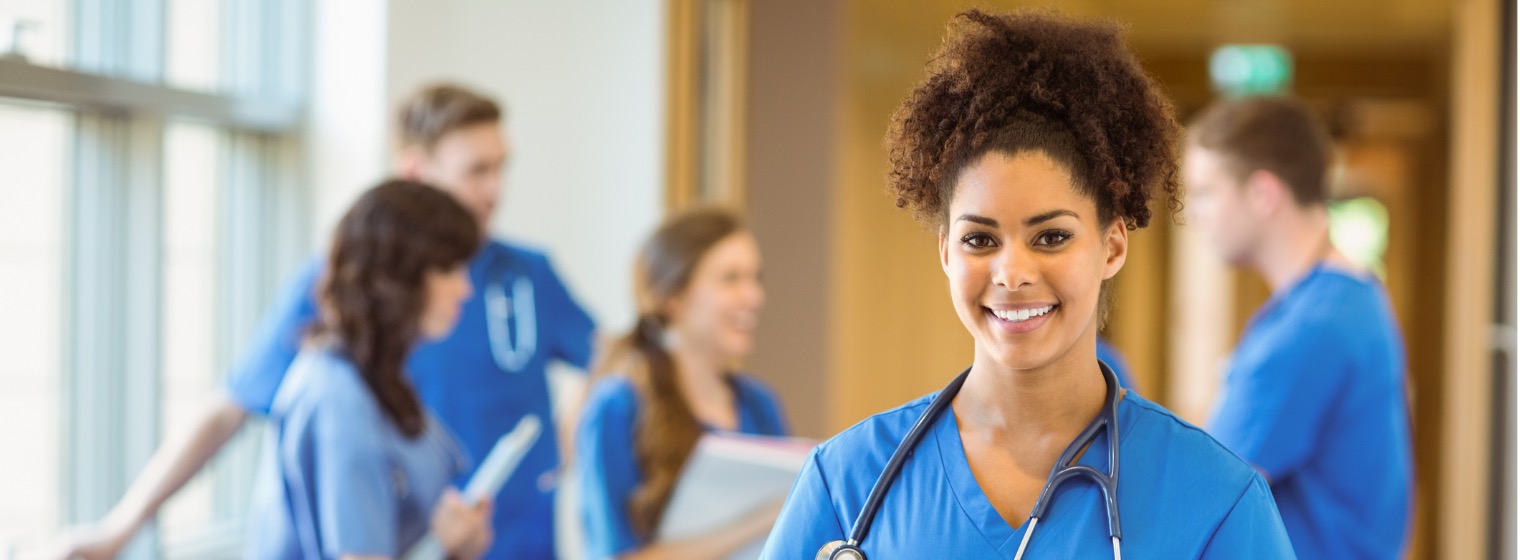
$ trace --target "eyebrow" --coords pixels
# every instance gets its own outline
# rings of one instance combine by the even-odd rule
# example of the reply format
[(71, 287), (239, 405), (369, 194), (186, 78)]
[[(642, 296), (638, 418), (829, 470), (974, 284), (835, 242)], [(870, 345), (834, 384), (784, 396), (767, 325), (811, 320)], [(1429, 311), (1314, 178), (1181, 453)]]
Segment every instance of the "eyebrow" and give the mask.
[(1023, 220), (1026, 227), (1031, 227), (1063, 215), (1075, 218), (1080, 218), (1077, 214), (1071, 210), (1059, 209), (1042, 213)]
[[(1070, 216), (1074, 218), (1080, 218), (1077, 214), (1071, 210), (1059, 209), (1042, 213), (1028, 218), (1024, 220), (1025, 227), (1032, 227), (1060, 216)], [(962, 214), (955, 221), (967, 221), (994, 228), (998, 227), (998, 222), (991, 218), (973, 214)]]

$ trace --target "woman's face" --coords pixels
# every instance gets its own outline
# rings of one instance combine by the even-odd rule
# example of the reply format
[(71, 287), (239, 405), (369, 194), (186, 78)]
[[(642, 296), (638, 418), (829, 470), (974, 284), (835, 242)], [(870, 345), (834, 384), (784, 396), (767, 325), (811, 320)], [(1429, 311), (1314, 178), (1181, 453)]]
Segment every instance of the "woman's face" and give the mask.
[(982, 157), (960, 173), (948, 208), (947, 225), (940, 232), (940, 256), (958, 316), (976, 341), (978, 359), (990, 359), (1013, 371), (1044, 367), (1065, 356), (1084, 336), (1096, 337), (1096, 314), (1102, 281), (1113, 276), (1122, 267), (1127, 247), (1127, 230), (1120, 220), (1099, 224), (1095, 203), (1077, 191), (1070, 172), (1042, 152), (1025, 152), (1012, 157), (995, 151)]
[(741, 232), (730, 235), (710, 248), (694, 269), (687, 288), (669, 303), (671, 326), (678, 339), (677, 344), (686, 345), (726, 361), (741, 359), (751, 352), (753, 332), (757, 325), (759, 313), (764, 303), (764, 292), (760, 282), (761, 258), (757, 244), (751, 233)]
[(419, 322), (419, 333), (424, 340), (436, 340), (448, 336), (456, 325), (462, 303), (471, 296), (472, 288), (465, 265), (462, 263), (447, 269), (429, 269), (424, 275), (425, 303)]

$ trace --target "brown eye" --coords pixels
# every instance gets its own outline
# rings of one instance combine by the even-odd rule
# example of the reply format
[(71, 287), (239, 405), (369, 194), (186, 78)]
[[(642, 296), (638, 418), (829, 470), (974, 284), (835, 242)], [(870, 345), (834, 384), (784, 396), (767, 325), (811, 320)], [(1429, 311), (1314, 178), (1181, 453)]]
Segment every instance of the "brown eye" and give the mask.
[(973, 233), (965, 236), (961, 239), (961, 243), (968, 247), (979, 249), (993, 247), (996, 245), (996, 240), (991, 236), (984, 233)]
[(1044, 231), (1035, 238), (1035, 245), (1048, 247), (1063, 244), (1071, 238), (1072, 234), (1068, 232), (1057, 230)]

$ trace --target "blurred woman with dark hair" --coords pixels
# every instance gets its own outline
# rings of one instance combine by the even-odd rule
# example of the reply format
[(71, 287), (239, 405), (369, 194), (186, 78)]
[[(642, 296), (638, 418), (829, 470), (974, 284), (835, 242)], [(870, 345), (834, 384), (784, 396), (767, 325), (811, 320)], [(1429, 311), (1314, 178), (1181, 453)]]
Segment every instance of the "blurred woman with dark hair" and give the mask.
[(475, 218), (444, 191), (419, 183), (392, 179), (366, 192), (343, 217), (334, 235), (324, 276), (318, 285), (321, 319), (281, 384), (271, 410), (272, 431), (259, 483), (266, 486), (255, 503), (249, 558), (396, 558), (432, 530), (452, 557), (479, 557), (491, 543), (490, 500), (468, 506), (449, 486), (450, 480), (469, 465), (454, 439), (422, 403), (403, 370), (408, 356), (417, 344), (449, 335), (457, 321), (461, 304), (472, 292), (465, 265), (482, 240)]
[(733, 372), (734, 365), (748, 355), (764, 296), (760, 281), (760, 255), (754, 238), (732, 213), (715, 209), (700, 209), (675, 216), (662, 225), (644, 245), (637, 261), (635, 284), (639, 316), (633, 329), (612, 346), (584, 407), (575, 443), (589, 558), (722, 558), (767, 534), (780, 506), (759, 510), (726, 529), (701, 538), (670, 543), (653, 538), (683, 466), (704, 432), (721, 431), (776, 436), (789, 432), (774, 394), (756, 379)]

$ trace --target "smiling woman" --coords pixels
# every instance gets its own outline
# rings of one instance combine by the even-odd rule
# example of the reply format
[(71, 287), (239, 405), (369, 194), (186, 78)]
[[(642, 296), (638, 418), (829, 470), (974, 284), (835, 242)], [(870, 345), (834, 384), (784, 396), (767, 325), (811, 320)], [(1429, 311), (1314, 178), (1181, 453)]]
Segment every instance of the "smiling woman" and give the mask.
[(756, 378), (735, 372), (733, 366), (747, 357), (765, 295), (760, 282), (761, 258), (754, 238), (735, 215), (720, 209), (696, 209), (672, 216), (642, 245), (633, 279), (640, 313), (632, 330), (611, 346), (583, 408), (575, 440), (588, 556), (593, 559), (686, 558), (725, 558), (765, 536), (775, 518), (777, 506), (764, 507), (714, 533), (686, 539), (658, 539), (657, 529), (689, 455), (705, 432), (724, 431), (769, 436), (787, 435), (788, 429), (774, 393)]
[(890, 188), (898, 203), (937, 231), (939, 255), (956, 313), (975, 343), (971, 366), (943, 390), (865, 420), (815, 449), (772, 532), (763, 558), (862, 559), (866, 556), (984, 558), (1087, 558), (1125, 555), (1148, 558), (1289, 558), (1293, 556), (1267, 486), (1253, 470), (1206, 435), (1160, 407), (1120, 388), (1111, 369), (1094, 358), (1106, 284), (1125, 264), (1130, 230), (1149, 225), (1153, 197), (1178, 209), (1176, 151), (1179, 130), (1170, 106), (1124, 46), (1116, 25), (1032, 12), (993, 14), (972, 10), (957, 17), (926, 75), (897, 112), (887, 139), (891, 161)]

